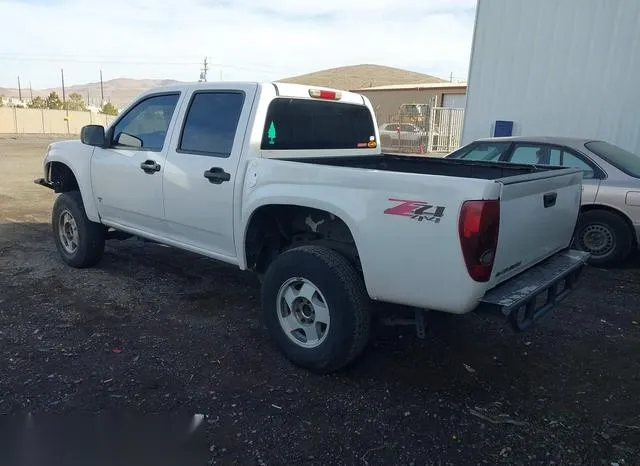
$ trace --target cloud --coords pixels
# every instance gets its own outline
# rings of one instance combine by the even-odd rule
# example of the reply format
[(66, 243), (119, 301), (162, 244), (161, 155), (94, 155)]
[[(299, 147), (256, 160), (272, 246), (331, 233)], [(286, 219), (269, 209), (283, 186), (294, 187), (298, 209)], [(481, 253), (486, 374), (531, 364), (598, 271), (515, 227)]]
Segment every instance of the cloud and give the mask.
[(3, 26), (0, 31), (0, 85), (13, 85), (18, 74), (24, 82), (31, 80), (34, 87), (48, 87), (59, 83), (60, 68), (64, 67), (66, 80), (70, 84), (97, 80), (101, 68), (106, 79), (124, 76), (189, 80), (197, 79), (203, 57), (209, 57), (211, 68), (210, 80), (218, 79), (221, 70), (224, 79), (268, 80), (275, 79), (331, 67), (363, 63), (384, 64), (442, 76), (465, 77), (467, 73), (476, 0), (327, 0), (305, 3), (292, 0), (273, 0), (267, 3), (254, 0), (112, 0), (108, 2), (91, 0), (0, 0), (0, 9), (3, 13)]

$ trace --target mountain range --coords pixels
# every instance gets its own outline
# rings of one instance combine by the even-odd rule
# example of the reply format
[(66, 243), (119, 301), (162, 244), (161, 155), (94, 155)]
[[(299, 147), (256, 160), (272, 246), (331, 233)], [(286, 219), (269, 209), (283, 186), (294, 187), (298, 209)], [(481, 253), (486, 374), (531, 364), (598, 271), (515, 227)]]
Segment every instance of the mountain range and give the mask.
[[(445, 80), (429, 75), (391, 67), (367, 64), (322, 70), (298, 76), (280, 79), (284, 82), (303, 84), (341, 89), (360, 89), (368, 87), (396, 84), (418, 84), (436, 82), (445, 82)], [(118, 78), (103, 82), (104, 100), (108, 101), (121, 108), (125, 106), (140, 93), (154, 87), (179, 83), (180, 81), (165, 79), (140, 79)], [(100, 106), (101, 98), (100, 82), (93, 82), (85, 84), (65, 86), (65, 91), (67, 96), (73, 93), (79, 93), (91, 105)], [(53, 88), (33, 90), (33, 97), (39, 96), (44, 98), (54, 91), (62, 98), (62, 87)], [(19, 90), (15, 88), (0, 88), (0, 96), (19, 98)], [(22, 87), (22, 96), (24, 100), (31, 96), (31, 89)]]

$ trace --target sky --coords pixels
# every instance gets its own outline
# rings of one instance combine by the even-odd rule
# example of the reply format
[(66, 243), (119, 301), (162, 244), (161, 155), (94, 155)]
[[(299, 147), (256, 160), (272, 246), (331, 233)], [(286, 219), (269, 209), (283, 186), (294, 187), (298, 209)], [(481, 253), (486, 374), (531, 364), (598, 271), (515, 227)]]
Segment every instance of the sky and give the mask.
[(368, 63), (391, 66), (448, 78), (452, 73), (456, 81), (467, 77), (475, 15), (476, 0), (319, 0), (312, 1), (278, 0), (263, 1), (251, 0), (0, 0), (0, 87), (17, 87), (18, 75), (24, 88), (30, 84), (36, 89), (59, 86), (62, 67), (67, 85), (99, 81), (100, 69), (105, 80), (123, 77), (196, 81), (205, 56), (211, 65), (207, 80), (273, 80), (333, 67)]

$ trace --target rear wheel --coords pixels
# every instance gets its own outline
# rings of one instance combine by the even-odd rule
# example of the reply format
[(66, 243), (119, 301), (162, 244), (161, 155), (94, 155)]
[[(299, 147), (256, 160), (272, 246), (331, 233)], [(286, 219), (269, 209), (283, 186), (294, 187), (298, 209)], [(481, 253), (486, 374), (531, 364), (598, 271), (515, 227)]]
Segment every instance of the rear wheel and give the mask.
[(52, 224), (55, 244), (62, 258), (68, 265), (78, 268), (89, 267), (96, 264), (103, 256), (105, 241), (105, 227), (101, 224), (91, 222), (86, 215), (81, 196), (77, 190), (60, 194), (54, 203), (52, 215)]
[(292, 362), (315, 372), (328, 373), (341, 369), (354, 360), (364, 350), (370, 334), (371, 314), (363, 280), (344, 256), (329, 248), (314, 246), (302, 246), (285, 252), (272, 262), (264, 277), (262, 288), (262, 304), (266, 326), (276, 346)]
[(578, 249), (591, 253), (589, 264), (596, 266), (612, 265), (622, 261), (627, 257), (631, 250), (633, 242), (632, 232), (624, 220), (617, 214), (604, 210), (594, 210), (581, 213), (575, 238), (575, 244)]

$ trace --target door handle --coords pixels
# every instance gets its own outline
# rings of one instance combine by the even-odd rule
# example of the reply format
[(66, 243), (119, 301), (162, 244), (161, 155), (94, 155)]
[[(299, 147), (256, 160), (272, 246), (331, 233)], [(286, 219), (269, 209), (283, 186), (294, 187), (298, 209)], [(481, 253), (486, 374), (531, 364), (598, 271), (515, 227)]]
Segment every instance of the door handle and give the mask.
[(230, 180), (230, 174), (226, 172), (220, 167), (212, 167), (212, 168), (204, 172), (204, 177), (208, 179), (210, 183), (216, 184), (220, 184)]
[(552, 207), (556, 204), (557, 196), (557, 192), (554, 192), (550, 193), (544, 194), (543, 198), (544, 208)]
[(142, 162), (140, 166), (140, 167), (145, 173), (149, 174), (153, 174), (156, 172), (160, 171), (161, 167), (159, 164), (152, 160), (147, 160), (143, 162)]

